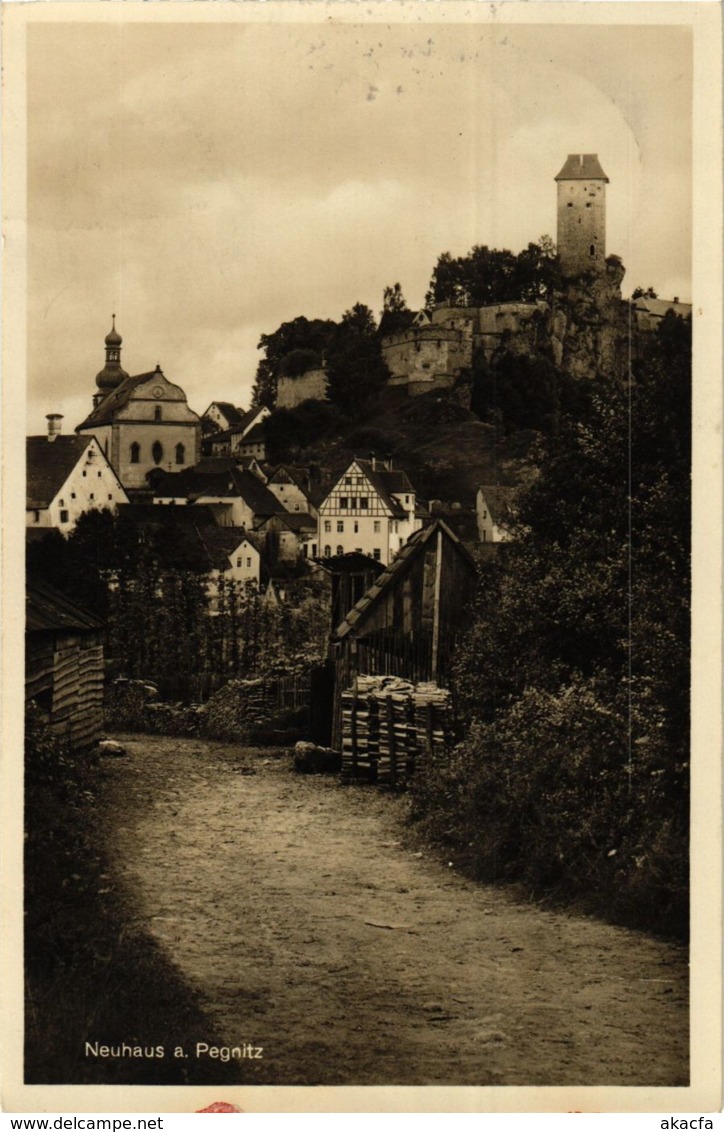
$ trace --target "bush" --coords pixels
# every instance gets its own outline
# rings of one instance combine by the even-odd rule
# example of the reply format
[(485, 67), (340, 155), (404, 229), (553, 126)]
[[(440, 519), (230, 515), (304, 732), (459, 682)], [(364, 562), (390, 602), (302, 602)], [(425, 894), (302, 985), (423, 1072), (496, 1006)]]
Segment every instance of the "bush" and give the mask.
[(688, 832), (687, 765), (683, 751), (673, 760), (660, 723), (641, 689), (634, 698), (630, 736), (626, 697), (613, 707), (592, 681), (578, 680), (552, 694), (530, 689), (506, 712), (501, 712), (493, 723), (476, 723), (465, 741), (424, 768), (412, 783), (412, 817), (422, 821), (427, 833), (460, 853), (479, 880), (521, 882), (534, 892), (581, 900), (588, 908), (617, 920), (682, 936), (687, 930)]

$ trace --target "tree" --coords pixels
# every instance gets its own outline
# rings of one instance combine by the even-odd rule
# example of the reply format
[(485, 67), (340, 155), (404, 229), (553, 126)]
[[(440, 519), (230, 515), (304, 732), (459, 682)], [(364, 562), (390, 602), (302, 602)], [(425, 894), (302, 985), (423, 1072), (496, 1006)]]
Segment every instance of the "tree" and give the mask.
[(369, 308), (358, 303), (344, 314), (329, 343), (327, 351), (328, 379), (328, 394), (330, 401), (345, 413), (352, 414), (361, 410), (380, 392), (389, 376), (389, 372), (382, 356), (381, 346), (374, 317)]
[(430, 309), (440, 303), (476, 307), (511, 301), (532, 301), (545, 296), (558, 280), (558, 269), (554, 246), (549, 236), (543, 236), (538, 243), (530, 243), (527, 248), (516, 256), (507, 249), (499, 250), (476, 244), (467, 256), (454, 259), (448, 251), (440, 256), (434, 270), (426, 299), (426, 307)]
[(318, 358), (322, 356), (336, 325), (332, 320), (309, 320), (302, 315), (291, 321), (284, 323), (274, 332), (260, 335), (258, 349), (265, 351), (265, 356), (258, 364), (256, 378), (252, 393), (252, 402), (253, 406), (262, 405), (273, 408), (276, 401), (276, 388), (284, 360), (295, 350), (312, 350)]
[(513, 539), (488, 572), (469, 635), (456, 654), (456, 701), (463, 719), (476, 721), (452, 763), (436, 770), (437, 782), (426, 789), (440, 829), (457, 828), (461, 845), (472, 845), (481, 875), (520, 879), (534, 887), (553, 885), (578, 894), (600, 891), (608, 908), (630, 920), (685, 931), (688, 786), (690, 585), (691, 325), (670, 312), (648, 340), (628, 386), (605, 378), (592, 383), (576, 417), (564, 414), (559, 430), (540, 444), (538, 477), (519, 495)]
[(385, 287), (383, 297), (383, 312), (393, 313), (397, 313), (409, 310), (403, 294), (400, 283), (396, 282), (394, 285)]
[(658, 298), (657, 292), (650, 286), (646, 288), (638, 287), (632, 292), (632, 299), (635, 300), (639, 298), (643, 298), (654, 299)]

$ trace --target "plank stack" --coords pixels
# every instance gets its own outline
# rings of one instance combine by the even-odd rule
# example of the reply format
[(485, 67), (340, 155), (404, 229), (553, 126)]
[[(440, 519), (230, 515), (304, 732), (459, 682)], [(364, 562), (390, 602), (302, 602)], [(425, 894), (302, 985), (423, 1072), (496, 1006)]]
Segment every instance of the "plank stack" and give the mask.
[(342, 693), (342, 779), (376, 783), (399, 788), (404, 787), (425, 755), (443, 749), (450, 733), (450, 693), (432, 683), (413, 684), (398, 677), (359, 675), (353, 686)]

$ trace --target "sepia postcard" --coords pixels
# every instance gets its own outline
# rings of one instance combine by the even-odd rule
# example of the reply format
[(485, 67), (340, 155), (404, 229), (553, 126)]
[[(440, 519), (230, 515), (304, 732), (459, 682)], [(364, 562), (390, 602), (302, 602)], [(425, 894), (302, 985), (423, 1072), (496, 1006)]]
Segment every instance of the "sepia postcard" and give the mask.
[(110, 3), (3, 3), (3, 142), (3, 1110), (13, 1112), (198, 1112), (219, 1101), (245, 1112), (713, 1112), (722, 1106), (721, 790), (722, 298), (721, 7), (715, 3), (468, 3), (464, 0)]

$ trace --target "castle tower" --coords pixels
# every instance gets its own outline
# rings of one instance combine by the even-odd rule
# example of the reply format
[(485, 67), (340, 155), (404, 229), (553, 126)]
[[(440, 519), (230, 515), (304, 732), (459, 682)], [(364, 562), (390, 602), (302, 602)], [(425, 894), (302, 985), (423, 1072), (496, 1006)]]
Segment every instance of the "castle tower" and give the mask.
[(575, 276), (583, 273), (604, 271), (605, 264), (605, 186), (609, 179), (603, 171), (596, 154), (570, 154), (561, 171), (555, 178), (558, 185), (557, 195), (557, 247), (562, 270), (565, 276)]
[(99, 392), (94, 394), (93, 401), (94, 408), (98, 406), (108, 393), (117, 388), (129, 375), (121, 368), (120, 361), (122, 338), (115, 328), (115, 314), (112, 315), (113, 322), (111, 330), (105, 339), (106, 362), (104, 367), (96, 376), (96, 382)]

